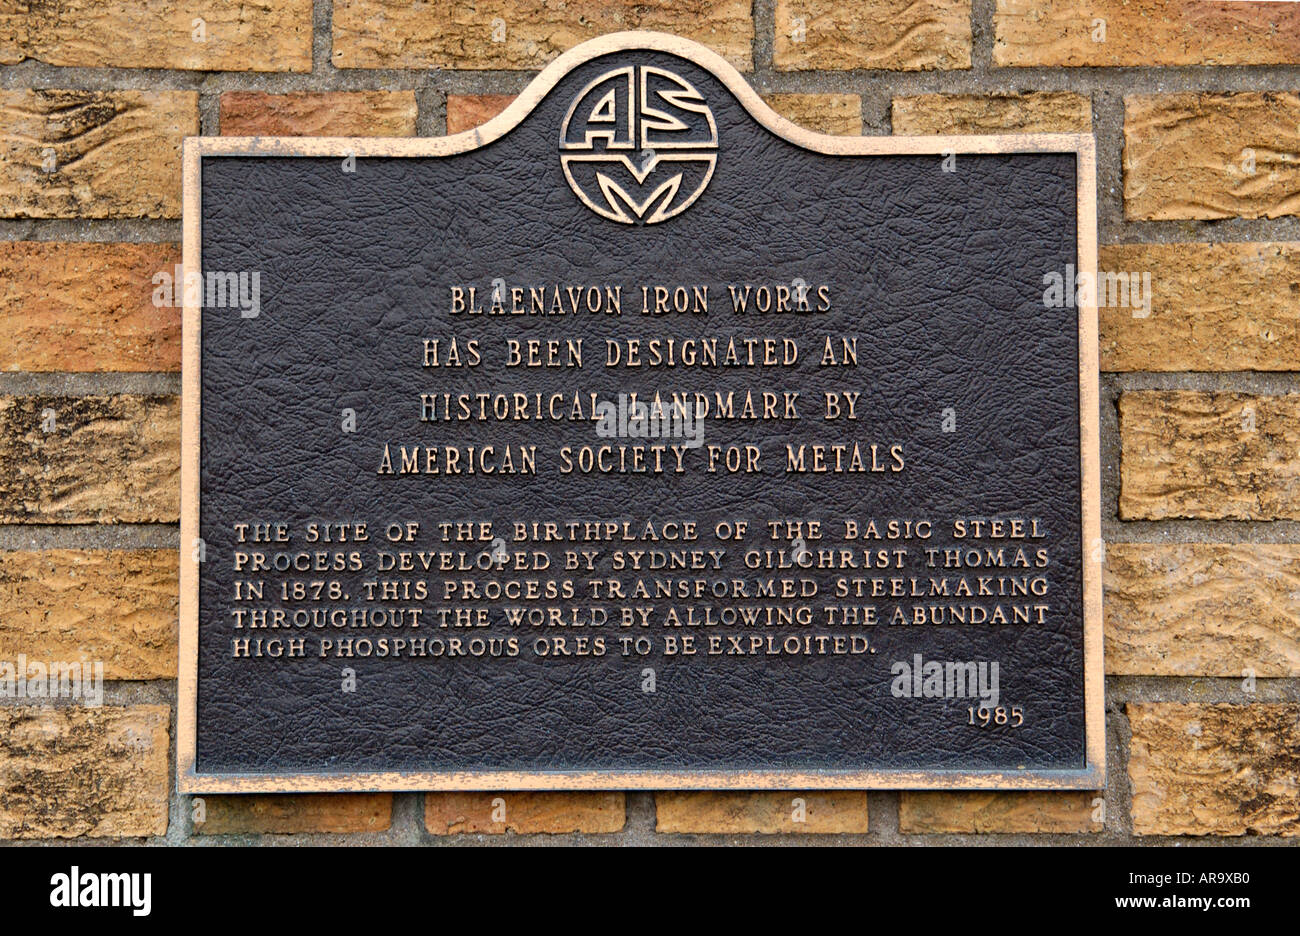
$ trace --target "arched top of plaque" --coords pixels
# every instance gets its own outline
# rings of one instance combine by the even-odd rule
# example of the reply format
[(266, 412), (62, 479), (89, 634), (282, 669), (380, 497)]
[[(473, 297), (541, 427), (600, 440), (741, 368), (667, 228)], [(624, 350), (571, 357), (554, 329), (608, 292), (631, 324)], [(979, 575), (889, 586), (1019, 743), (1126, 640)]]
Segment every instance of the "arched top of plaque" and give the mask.
[[(582, 43), (553, 60), (504, 111), (480, 126), (443, 139), (456, 146), (453, 151), (465, 151), (499, 139), (520, 123), (566, 75), (588, 61), (617, 52), (658, 52), (677, 56), (711, 72), (733, 95), (759, 124), (786, 140), (816, 152), (837, 155), (866, 155), (896, 153), (944, 152), (952, 148), (954, 137), (937, 135), (921, 137), (849, 137), (826, 134), (805, 128), (780, 115), (757, 93), (737, 68), (707, 46), (686, 38), (653, 31), (625, 31), (601, 36)], [(1015, 135), (960, 136), (965, 152), (997, 152), (1080, 151), (1091, 148), (1092, 136), (1078, 134), (1023, 134)]]
[[(608, 68), (589, 75), (572, 99), (562, 102), (564, 115), (555, 148), (569, 185), (582, 203), (606, 220), (628, 225), (651, 225), (680, 215), (704, 193), (715, 173), (717, 151), (727, 149), (728, 141), (720, 137), (713, 111), (722, 102), (706, 100), (689, 75), (713, 77), (755, 123), (781, 139), (813, 153), (835, 156), (1074, 153), (1080, 180), (1095, 179), (1095, 145), (1092, 135), (1063, 133), (999, 135), (829, 135), (800, 126), (773, 110), (730, 62), (706, 46), (686, 38), (653, 31), (625, 31), (604, 35), (577, 45), (548, 64), (504, 110), (481, 125), (459, 133), (433, 137), (189, 137), (184, 142), (184, 186), (187, 204), (198, 205), (197, 161), (204, 156), (394, 157), (443, 157), (471, 153), (505, 138), (522, 125), (568, 77), (597, 59), (609, 59)], [(1095, 202), (1087, 185), (1079, 186), (1080, 240), (1095, 238)]]
[[(291, 150), (294, 155), (334, 155), (342, 150), (341, 143), (347, 141), (347, 151), (359, 157), (375, 155), (443, 156), (473, 151), (502, 138), (524, 121), (565, 77), (589, 61), (621, 52), (661, 53), (678, 57), (692, 65), (706, 70), (723, 84), (756, 122), (783, 139), (814, 152), (835, 155), (939, 154), (955, 150), (964, 153), (1029, 152), (1076, 152), (1091, 165), (1094, 161), (1092, 135), (1063, 133), (1002, 135), (840, 136), (821, 133), (796, 124), (773, 110), (730, 62), (706, 46), (686, 38), (653, 31), (625, 31), (600, 36), (577, 45), (548, 64), (502, 112), (475, 128), (447, 136), (414, 138), (346, 137), (250, 137), (190, 138), (207, 156), (228, 153), (269, 155)], [(637, 61), (619, 63), (636, 66)]]

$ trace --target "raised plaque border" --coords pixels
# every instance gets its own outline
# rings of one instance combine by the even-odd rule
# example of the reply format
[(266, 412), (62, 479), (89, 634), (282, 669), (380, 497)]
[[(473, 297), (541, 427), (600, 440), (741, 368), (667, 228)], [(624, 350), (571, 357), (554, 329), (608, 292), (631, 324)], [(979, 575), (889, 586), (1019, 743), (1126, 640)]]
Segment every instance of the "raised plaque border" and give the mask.
[[(767, 771), (410, 771), (198, 774), (196, 770), (198, 651), (198, 568), (189, 548), (199, 535), (201, 309), (187, 302), (183, 311), (179, 640), (177, 723), (177, 785), (182, 794), (279, 792), (731, 789), (738, 790), (829, 789), (980, 789), (1099, 790), (1105, 787), (1105, 765), (1101, 550), (1085, 548), (1083, 558), (1085, 768), (1078, 770), (974, 771), (881, 770)], [(497, 140), (516, 127), (569, 71), (594, 58), (618, 51), (651, 51), (677, 55), (705, 68), (722, 82), (757, 123), (789, 142), (817, 153), (846, 156), (1072, 152), (1077, 158), (1077, 270), (1096, 271), (1096, 146), (1091, 134), (1056, 134), (929, 136), (833, 136), (808, 130), (775, 113), (730, 63), (700, 43), (660, 32), (630, 31), (605, 35), (578, 45), (549, 64), (502, 113), (476, 128), (450, 136), (413, 138), (285, 137), (187, 137), (183, 144), (183, 269), (186, 276), (200, 271), (201, 229), (201, 163), (205, 156), (440, 157), (474, 150)], [(1099, 355), (1096, 301), (1078, 305), (1082, 532), (1083, 544), (1100, 544)]]

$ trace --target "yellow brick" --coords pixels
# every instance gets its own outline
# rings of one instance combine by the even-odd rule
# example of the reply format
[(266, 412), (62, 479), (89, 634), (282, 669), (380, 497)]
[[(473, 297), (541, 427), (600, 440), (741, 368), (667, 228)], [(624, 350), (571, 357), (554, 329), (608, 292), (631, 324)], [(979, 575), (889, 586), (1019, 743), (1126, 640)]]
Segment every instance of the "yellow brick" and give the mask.
[(853, 94), (830, 94), (826, 93), (810, 94), (777, 93), (764, 95), (764, 100), (778, 113), (795, 123), (821, 133), (841, 135), (861, 135), (863, 127), (860, 96)]
[(1202, 0), (998, 0), (994, 15), (994, 64), (998, 66), (1095, 66), (1205, 65), (1250, 65), (1300, 63), (1300, 9), (1289, 3), (1213, 3)]
[(0, 523), (167, 523), (179, 520), (179, 462), (180, 404), (176, 396), (119, 395), (78, 397), (0, 396)]
[(1126, 709), (1132, 731), (1128, 767), (1132, 793), (1132, 822), (1135, 835), (1242, 835), (1249, 834), (1292, 836), (1300, 834), (1300, 788), (1296, 776), (1295, 752), (1300, 748), (1300, 704), (1266, 704), (1128, 703)]
[(28, 58), (59, 66), (183, 69), (211, 71), (310, 71), (312, 63), (312, 0), (275, 0), (251, 3), (246, 0), (59, 0), (52, 2), (0, 2), (0, 64), (14, 64)]
[(181, 147), (183, 138), (199, 133), (198, 94), (186, 91), (0, 90), (0, 218), (179, 218), (181, 211)]
[(167, 830), (169, 794), (169, 707), (162, 705), (85, 707), (80, 705), (63, 707), (0, 706), (0, 824), (0, 838), (23, 839), (95, 837), (160, 836)]
[(1125, 102), (1123, 166), (1125, 215), (1134, 220), (1159, 220), (1280, 217), (1300, 212), (1300, 93), (1273, 91), (1215, 94), (1198, 92), (1127, 96)]
[(114, 680), (174, 679), (177, 672), (178, 552), (173, 549), (53, 550), (0, 552), (0, 660), (14, 661), (19, 654), (41, 661), (100, 662), (104, 667), (104, 678)]
[(1107, 545), (1105, 569), (1105, 659), (1108, 673), (1122, 675), (1242, 677), (1248, 671), (1259, 677), (1295, 677), (1300, 672), (1300, 544), (1229, 544), (1195, 543), (1173, 544), (1118, 543)]
[(662, 833), (731, 834), (807, 834), (866, 833), (868, 829), (867, 794), (858, 791), (814, 792), (709, 792), (663, 792), (656, 794), (657, 831)]
[(360, 833), (382, 832), (390, 828), (393, 798), (392, 793), (311, 794), (205, 795), (188, 800), (195, 833), (207, 835), (240, 834)]
[(1104, 804), (1099, 801), (1103, 794), (1094, 792), (1053, 792), (1035, 791), (991, 792), (903, 791), (900, 798), (899, 827), (903, 834), (932, 834), (1019, 833), (1066, 834), (1100, 832), (1104, 827)]
[(1036, 133), (1060, 132), (1092, 133), (1091, 103), (1088, 97), (1070, 92), (1030, 92), (1021, 94), (965, 95), (926, 94), (893, 98), (891, 116), (893, 133), (903, 135), (944, 134)]
[(670, 32), (709, 46), (741, 69), (752, 68), (753, 19), (749, 0), (567, 0), (563, 3), (520, 3), (515, 0), (439, 0), (415, 5), (407, 0), (334, 0), (332, 63), (340, 68), (536, 69), (579, 43), (610, 32), (641, 29)]
[(626, 820), (624, 793), (548, 792), (459, 793), (425, 793), (425, 827), (433, 835), (472, 833), (504, 834), (569, 833), (578, 832), (596, 834), (621, 832)]
[(1300, 243), (1175, 243), (1110, 245), (1099, 248), (1099, 269), (1114, 274), (1141, 274), (1150, 273), (1150, 303), (1140, 307), (1131, 296), (1126, 306), (1104, 303), (1099, 307), (1101, 367), (1102, 371), (1287, 371), (1296, 369), (1300, 335)]
[(971, 65), (971, 0), (776, 0), (775, 17), (774, 67), (779, 70), (821, 70), (886, 69), (901, 70), (968, 69)]
[(1130, 391), (1120, 396), (1121, 486), (1119, 505), (1121, 519), (1155, 520), (1177, 518), (1259, 520), (1300, 519), (1300, 393), (1276, 396), (1223, 392), (1169, 391)]

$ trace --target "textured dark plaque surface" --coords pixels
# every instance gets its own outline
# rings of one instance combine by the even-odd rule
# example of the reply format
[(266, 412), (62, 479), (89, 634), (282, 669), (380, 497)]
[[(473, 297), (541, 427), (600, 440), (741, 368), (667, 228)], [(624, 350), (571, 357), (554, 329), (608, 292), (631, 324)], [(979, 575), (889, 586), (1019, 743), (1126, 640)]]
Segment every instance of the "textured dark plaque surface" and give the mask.
[[(679, 40), (620, 36), (564, 56), (508, 112), (481, 131), (436, 141), (204, 141), (187, 151), (186, 269), (258, 273), (258, 305), (187, 309), (185, 543), (180, 783), (189, 790), (559, 786), (1094, 786), (1101, 780), (1096, 585), (1095, 344), (1080, 346), (1092, 310), (1044, 301), (1045, 275), (1089, 268), (1093, 252), (1091, 140), (1075, 137), (841, 141), (796, 130), (767, 111), (727, 65)], [(701, 437), (644, 438), (601, 432), (592, 403), (632, 393), (707, 400)], [(645, 539), (644, 528), (691, 521), (699, 531), (690, 541)], [(570, 531), (567, 522), (629, 521), (613, 539)], [(516, 525), (553, 522), (566, 534), (557, 542), (516, 534)], [(645, 314), (660, 285), (690, 309)], [(532, 342), (540, 366), (511, 366), (510, 352)], [(774, 298), (808, 310), (758, 312), (761, 289)], [(348, 527), (346, 542), (311, 541), (311, 529)], [(473, 522), (475, 539), (458, 540), (439, 524)], [(716, 338), (719, 363), (686, 358)], [(749, 287), (749, 305), (736, 312), (732, 291)], [(648, 569), (658, 556), (688, 568)], [(565, 568), (587, 550), (593, 566)]]

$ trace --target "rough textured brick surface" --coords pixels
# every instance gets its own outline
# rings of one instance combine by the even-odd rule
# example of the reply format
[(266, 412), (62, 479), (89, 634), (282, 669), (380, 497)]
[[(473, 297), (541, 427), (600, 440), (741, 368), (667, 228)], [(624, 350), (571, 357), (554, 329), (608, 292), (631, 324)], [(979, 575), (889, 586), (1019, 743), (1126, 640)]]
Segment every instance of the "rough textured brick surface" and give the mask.
[(446, 121), (448, 134), (458, 133), (481, 125), (502, 111), (515, 99), (516, 95), (500, 94), (448, 94), (446, 101)]
[(1156, 519), (1179, 518), (1258, 520), (1300, 519), (1300, 393), (1274, 396), (1226, 392), (1168, 391), (1130, 391), (1120, 395), (1121, 485), (1119, 504), (1121, 519)]
[(1105, 371), (1288, 371), (1300, 368), (1300, 243), (1173, 243), (1108, 245), (1099, 248), (1099, 267), (1103, 272), (1150, 273), (1151, 299), (1149, 309), (1106, 305), (1099, 309), (1101, 369)]
[(763, 792), (741, 793), (703, 791), (699, 792), (664, 792), (656, 794), (657, 831), (663, 833), (777, 834), (864, 833), (868, 831), (868, 811), (866, 794), (858, 791), (814, 792)]
[(967, 69), (971, 63), (971, 0), (776, 0), (773, 60), (777, 70), (801, 70), (894, 69), (898, 70)]
[(1088, 133), (1092, 131), (1091, 102), (1088, 97), (1071, 92), (1029, 92), (1020, 94), (968, 95), (926, 94), (892, 98), (891, 121), (893, 133), (902, 135), (1071, 132)]
[(853, 94), (812, 94), (778, 93), (764, 95), (764, 99), (777, 113), (802, 126), (823, 133), (841, 135), (861, 135), (863, 126), (860, 96)]
[(154, 306), (152, 277), (161, 270), (171, 275), (182, 258), (177, 244), (14, 242), (0, 242), (0, 369), (16, 371), (174, 371), (180, 368), (181, 325), (179, 308)]
[[(391, 793), (328, 794), (205, 795), (189, 800), (194, 833), (208, 835), (235, 834), (356, 833), (381, 832), (388, 829), (391, 823), (393, 797)], [(202, 801), (196, 810), (196, 798)]]
[(994, 16), (994, 65), (1004, 66), (1250, 65), (1300, 63), (1300, 7), (1290, 3), (1210, 2), (1203, 0), (998, 0)]
[(1219, 94), (1197, 92), (1126, 96), (1125, 102), (1123, 169), (1125, 216), (1140, 220), (1156, 220), (1278, 217), (1300, 213), (1300, 98), (1296, 92), (1268, 91)]
[(19, 653), (41, 661), (102, 662), (106, 680), (173, 679), (177, 671), (178, 553), (171, 549), (111, 550), (56, 549), (37, 551), (0, 551), (0, 660), (14, 661)]
[(190, 91), (138, 91), (30, 90), (0, 89), (0, 218), (102, 218), (179, 217), (181, 212), (181, 144), (184, 137), (199, 133), (198, 94)]
[(355, 136), (401, 137), (415, 135), (417, 106), (414, 91), (306, 92), (275, 94), (260, 92), (233, 91), (222, 94), (220, 100), (220, 126), (222, 135)]
[(0, 825), (0, 839), (152, 836), (165, 834), (168, 820), (169, 780), (169, 708), (164, 705), (139, 705), (123, 707), (60, 707), (0, 706)]
[(1130, 675), (1241, 677), (1246, 669), (1261, 677), (1289, 677), (1300, 675), (1300, 544), (1116, 543), (1107, 545), (1105, 568), (1105, 657), (1108, 673)]
[(1126, 708), (1132, 731), (1128, 767), (1132, 791), (1132, 826), (1136, 835), (1230, 835), (1259, 834), (1292, 836), (1300, 834), (1300, 786), (1297, 782), (1297, 752), (1300, 748), (1300, 704), (1129, 703)]
[(906, 834), (1039, 833), (1077, 833), (1100, 832), (1104, 827), (1104, 810), (1097, 801), (1103, 794), (1092, 792), (989, 792), (905, 791), (900, 794), (899, 815), (899, 831)]
[(491, 833), (613, 833), (622, 830), (626, 822), (625, 795), (617, 792), (557, 792), (447, 793), (425, 793), (425, 827), (430, 834)]
[(178, 397), (124, 394), (104, 396), (0, 396), (0, 523), (132, 523), (177, 522), (179, 518), (179, 461), (180, 405)]
[(31, 58), (53, 65), (67, 66), (246, 71), (311, 71), (311, 0), (115, 0), (58, 0), (54, 2), (10, 0), (0, 3), (0, 64), (12, 64)]
[(510, 0), (439, 0), (414, 5), (408, 0), (335, 0), (333, 26), (333, 64), (340, 68), (536, 69), (583, 41), (611, 32), (639, 29), (669, 32), (704, 43), (744, 70), (752, 67), (753, 20), (748, 0), (567, 0), (563, 3), (523, 4)]

